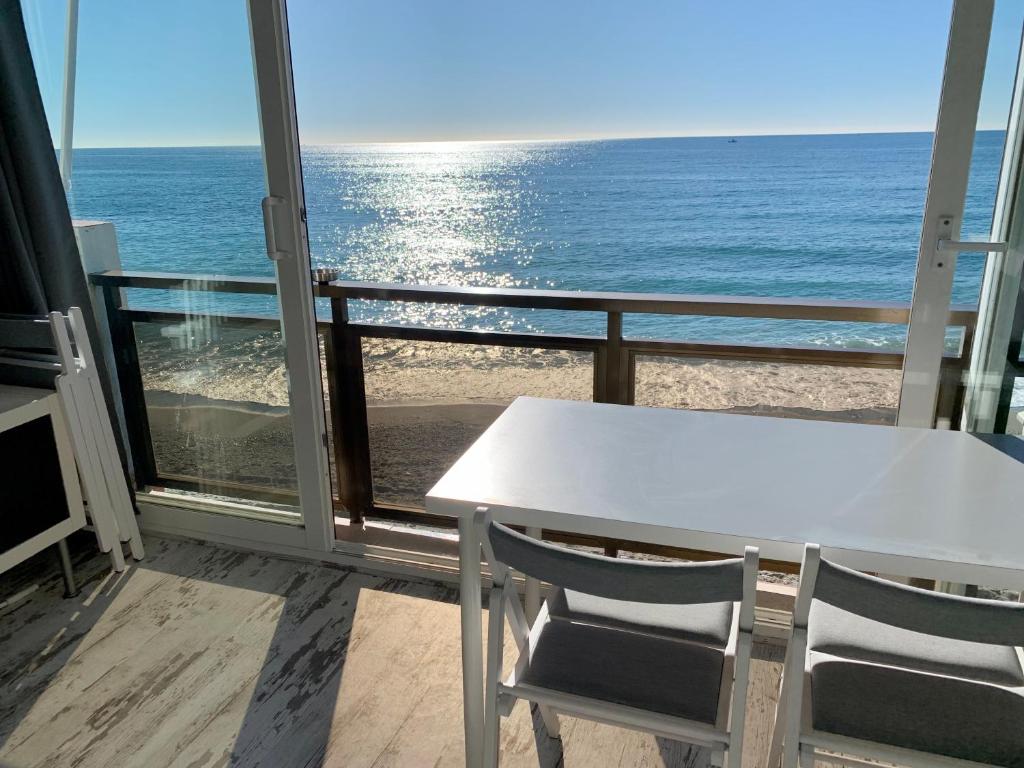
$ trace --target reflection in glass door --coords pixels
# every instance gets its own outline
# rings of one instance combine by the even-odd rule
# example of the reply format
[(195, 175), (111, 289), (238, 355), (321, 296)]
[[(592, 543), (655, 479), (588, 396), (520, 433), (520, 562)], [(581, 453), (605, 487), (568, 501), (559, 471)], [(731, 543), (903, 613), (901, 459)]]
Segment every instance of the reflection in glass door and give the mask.
[(963, 427), (974, 432), (1020, 435), (1024, 426), (1024, 367), (1021, 363), (1021, 346), (1024, 333), (1024, 284), (1022, 280), (1024, 261), (1024, 171), (1021, 166), (1024, 147), (1024, 123), (1021, 118), (1024, 99), (1023, 57), (1019, 59), (998, 193), (990, 240), (1007, 244), (1006, 253), (991, 253), (987, 261), (979, 309), (978, 327), (967, 390)]
[[(330, 543), (323, 531), (322, 425), (318, 375), (303, 347), (317, 348), (309, 298), (292, 301), (288, 296), (308, 291), (308, 267), (301, 222), (301, 187), (288, 181), (298, 173), (286, 126), (290, 119), (291, 85), (281, 3), (267, 2), (140, 4), (116, 0), (83, 7), (80, 14), (74, 164), (69, 200), (74, 218), (112, 223), (117, 236), (100, 256), (105, 265), (135, 272), (180, 274), (180, 278), (154, 286), (125, 288), (120, 299), (141, 378), (142, 406), (134, 409), (144, 421), (149, 444), (131, 446), (145, 467), (141, 483), (168, 500), (233, 512), (234, 536), (275, 538), (282, 526), (246, 525), (246, 510), (261, 509), (257, 518), (304, 527), (285, 536), (289, 542), (325, 549)], [(212, 516), (181, 513), (181, 527), (203, 526)], [(260, 202), (271, 201), (266, 221)]]

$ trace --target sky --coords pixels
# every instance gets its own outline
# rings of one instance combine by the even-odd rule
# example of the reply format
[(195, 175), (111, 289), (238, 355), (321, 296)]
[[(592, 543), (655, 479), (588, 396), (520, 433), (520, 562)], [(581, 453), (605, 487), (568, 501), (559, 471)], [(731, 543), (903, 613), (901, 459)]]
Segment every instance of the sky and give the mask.
[[(625, 0), (617, 2), (570, 0), (288, 0), (300, 140), (305, 144), (361, 142), (928, 131), (934, 128), (949, 22), (951, 0)], [(246, 145), (260, 142), (245, 0), (176, 0), (172, 2), (84, 0), (80, 12), (75, 147)], [(978, 128), (1004, 129), (1020, 43), (1024, 2), (998, 0)], [(58, 131), (63, 63), (65, 0), (22, 0), (42, 91), (53, 131)]]

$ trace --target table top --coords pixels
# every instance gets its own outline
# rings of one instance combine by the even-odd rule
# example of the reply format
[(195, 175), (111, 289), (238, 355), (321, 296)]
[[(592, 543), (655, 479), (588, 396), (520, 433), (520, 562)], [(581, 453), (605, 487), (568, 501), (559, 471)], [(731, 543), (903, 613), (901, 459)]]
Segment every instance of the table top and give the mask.
[(798, 561), (805, 542), (821, 543), (825, 556), (864, 569), (905, 568), (886, 572), (1019, 588), (1024, 582), (1024, 518), (1019, 497), (1024, 486), (1024, 463), (1007, 451), (968, 433), (521, 398), (508, 408), (427, 495), (427, 509), (434, 513), (468, 515), (481, 504), (508, 522), (691, 548), (740, 553), (745, 544), (760, 545), (762, 557)]

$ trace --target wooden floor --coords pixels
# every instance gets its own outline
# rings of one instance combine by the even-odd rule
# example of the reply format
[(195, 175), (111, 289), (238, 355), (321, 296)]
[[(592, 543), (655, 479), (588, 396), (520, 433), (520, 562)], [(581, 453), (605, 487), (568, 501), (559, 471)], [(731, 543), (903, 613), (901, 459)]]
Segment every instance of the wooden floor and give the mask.
[[(35, 581), (41, 589), (0, 616), (0, 768), (218, 766), (332, 768), (370, 766), (457, 766), (463, 764), (458, 606), (456, 590), (192, 543), (151, 538), (146, 541), (148, 557), (119, 576), (109, 573), (106, 559), (80, 555), (77, 568), (83, 587), (80, 597), (64, 600), (56, 566), (44, 556), (0, 578), (0, 599)], [(546, 738), (523, 702), (502, 728), (502, 766), (706, 766), (704, 751), (650, 736), (565, 718), (561, 743)], [(758, 644), (753, 669), (743, 766), (763, 766), (781, 664), (780, 649)]]

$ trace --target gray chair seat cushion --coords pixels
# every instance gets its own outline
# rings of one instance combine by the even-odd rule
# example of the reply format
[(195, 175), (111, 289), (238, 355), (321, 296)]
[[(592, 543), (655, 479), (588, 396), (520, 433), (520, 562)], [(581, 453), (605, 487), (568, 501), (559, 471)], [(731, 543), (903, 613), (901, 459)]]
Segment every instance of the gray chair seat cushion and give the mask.
[(961, 677), (1008, 686), (1024, 686), (1024, 673), (1014, 648), (942, 638), (893, 627), (846, 611), (815, 599), (812, 603), (808, 624), (808, 650), (852, 660), (891, 665), (924, 672)]
[(722, 650), (698, 644), (647, 636), (619, 629), (555, 619), (545, 625), (522, 681), (534, 686), (657, 712), (713, 725), (716, 719), (724, 659)]
[(552, 617), (586, 623), (637, 630), (642, 632), (724, 648), (729, 640), (734, 604), (729, 602), (681, 605), (653, 604), (613, 600), (570, 590), (556, 589), (547, 603)]
[(1024, 768), (1024, 688), (1001, 687), (990, 683), (943, 676), (897, 667), (850, 660), (813, 652), (810, 656), (812, 722), (816, 730), (985, 764)]

